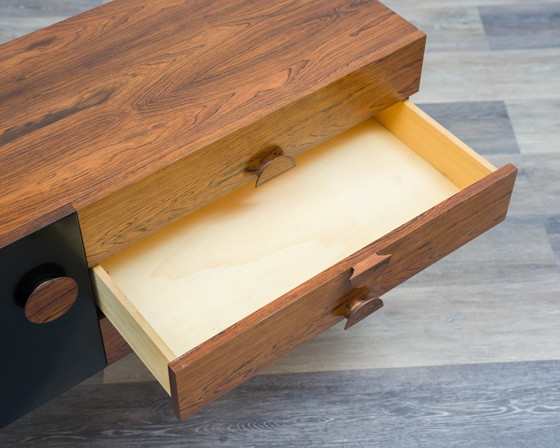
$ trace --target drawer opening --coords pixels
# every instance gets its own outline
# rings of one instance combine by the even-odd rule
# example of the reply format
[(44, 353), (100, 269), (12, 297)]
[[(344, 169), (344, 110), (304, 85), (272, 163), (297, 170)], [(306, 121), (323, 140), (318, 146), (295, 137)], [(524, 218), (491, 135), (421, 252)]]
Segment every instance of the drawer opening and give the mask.
[(94, 267), (93, 272), (99, 307), (145, 363), (166, 390), (170, 392), (167, 364), (300, 285), (321, 272), (492, 172), (495, 168), (408, 101), (395, 105), (363, 123), (297, 157), (297, 167), (257, 189), (250, 183), (206, 206)]

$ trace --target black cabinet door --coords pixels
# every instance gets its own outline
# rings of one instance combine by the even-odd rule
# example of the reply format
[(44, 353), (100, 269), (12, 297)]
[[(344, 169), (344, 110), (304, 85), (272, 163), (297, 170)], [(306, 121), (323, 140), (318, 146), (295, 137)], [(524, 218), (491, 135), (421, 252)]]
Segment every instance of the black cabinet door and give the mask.
[[(0, 249), (0, 428), (50, 399), (103, 369), (106, 364), (89, 275), (76, 213), (72, 213), (22, 239)], [(35, 291), (41, 291), (40, 286), (61, 278), (74, 281), (60, 282), (63, 286), (68, 283), (73, 285), (72, 293), (75, 300), (53, 319), (45, 323), (34, 323), (26, 317), (26, 304)], [(56, 306), (57, 296), (52, 301)]]

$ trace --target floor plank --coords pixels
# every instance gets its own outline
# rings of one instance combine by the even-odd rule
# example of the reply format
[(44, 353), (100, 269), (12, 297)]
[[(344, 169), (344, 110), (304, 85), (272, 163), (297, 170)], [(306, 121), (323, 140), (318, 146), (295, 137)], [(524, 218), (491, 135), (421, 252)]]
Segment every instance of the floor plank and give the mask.
[[(414, 6), (415, 9), (428, 9), (437, 8), (460, 7), (475, 7), (483, 5), (506, 5), (527, 4), (528, 0), (424, 0), (420, 1), (412, 0), (383, 0), (383, 3), (392, 9), (398, 12), (400, 8), (405, 8)], [(538, 3), (558, 3), (558, 0), (538, 0)]]
[(512, 127), (505, 104), (501, 101), (480, 101), (478, 102), (444, 103), (438, 103), (418, 104), (424, 111), (479, 153), (483, 155), (502, 153), (508, 154), (513, 153), (519, 153), (519, 148)]
[(560, 266), (560, 215), (554, 215), (547, 217), (546, 224), (545, 223), (547, 233), (552, 249), (555, 254), (558, 263)]
[(4, 43), (30, 33), (40, 28), (46, 27), (50, 25), (58, 22), (64, 19), (64, 16), (59, 16), (27, 17), (7, 17), (2, 14), (3, 11), (0, 8), (0, 44)]
[(424, 68), (420, 92), (411, 98), (417, 103), (435, 103), (477, 101), (484, 101), (560, 99), (560, 48), (548, 48), (550, 49), (474, 52), (430, 52), (425, 55)]
[[(539, 204), (535, 203), (531, 208), (536, 207), (540, 208), (548, 215), (560, 214), (560, 146), (557, 152), (546, 154), (533, 154), (529, 156), (512, 154), (504, 155), (491, 155), (487, 157), (490, 162), (497, 166), (503, 165), (507, 160), (517, 166), (522, 170), (521, 175), (529, 181), (532, 187), (533, 191), (537, 193)], [(522, 197), (517, 200), (523, 200)]]
[(0, 44), (4, 43), (63, 20), (71, 16), (95, 7), (101, 4), (101, 0), (0, 0)]
[(541, 99), (537, 100), (527, 100), (507, 101), (506, 103), (508, 112), (521, 152), (525, 154), (554, 153), (560, 152), (560, 99)]
[[(134, 383), (123, 385), (79, 386), (9, 427), (10, 431), (0, 433), (1, 446), (73, 447), (154, 447), (322, 447), (459, 447), (463, 448), (520, 447), (558, 447), (560, 443), (560, 391), (557, 374), (560, 361), (504, 363), (399, 369), (386, 369), (282, 375), (264, 375), (254, 378), (181, 424), (175, 422), (166, 399), (153, 383)], [(83, 402), (90, 405), (84, 410)]]
[(490, 49), (495, 50), (504, 50), (519, 49), (560, 47), (560, 3), (534, 3), (529, 4), (481, 6), (479, 10), (486, 34), (488, 38)]
[(428, 35), (426, 51), (452, 51), (457, 52), (489, 49), (481, 19), (477, 8), (467, 7), (428, 8), (422, 9), (415, 7), (405, 7), (401, 4), (395, 7), (397, 12)]

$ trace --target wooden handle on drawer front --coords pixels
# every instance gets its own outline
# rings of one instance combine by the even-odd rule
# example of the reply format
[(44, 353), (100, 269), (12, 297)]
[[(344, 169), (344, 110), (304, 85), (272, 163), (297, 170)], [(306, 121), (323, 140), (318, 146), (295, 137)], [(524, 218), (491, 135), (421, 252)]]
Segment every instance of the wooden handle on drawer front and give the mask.
[(282, 149), (276, 145), (269, 145), (253, 156), (248, 162), (245, 170), (246, 172), (257, 176), (255, 187), (259, 187), (296, 166), (296, 162), (294, 158), (288, 155), (285, 155)]
[(367, 295), (363, 296), (351, 303), (346, 314), (347, 322), (345, 328), (346, 330), (379, 309), (383, 306), (383, 302), (380, 298), (376, 297), (375, 284), (376, 277), (386, 268), (391, 258), (391, 255), (383, 255), (375, 254), (357, 263), (352, 269), (352, 273), (350, 279), (351, 284), (357, 289), (367, 288)]
[(387, 266), (391, 258), (391, 255), (381, 255), (375, 254), (368, 257), (355, 265), (352, 269), (352, 273), (350, 279), (350, 281), (355, 288), (367, 287), (371, 290), (375, 282), (375, 277), (379, 275), (382, 270)]
[(295, 159), (290, 156), (285, 155), (281, 155), (277, 157), (270, 160), (265, 160), (260, 167), (257, 174), (258, 175), (255, 187), (259, 187), (289, 170), (295, 167), (296, 163)]
[(364, 299), (360, 299), (354, 302), (350, 307), (346, 315), (347, 321), (345, 326), (345, 330), (348, 329), (371, 314), (379, 309), (384, 305), (383, 301), (379, 298), (373, 297), (367, 297)]

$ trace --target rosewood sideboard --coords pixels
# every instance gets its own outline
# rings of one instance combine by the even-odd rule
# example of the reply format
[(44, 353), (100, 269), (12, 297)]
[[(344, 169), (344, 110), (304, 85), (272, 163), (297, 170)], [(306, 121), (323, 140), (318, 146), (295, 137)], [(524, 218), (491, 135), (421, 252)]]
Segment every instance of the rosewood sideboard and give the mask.
[(425, 40), (422, 32), (376, 0), (116, 0), (0, 46), (0, 355), (2, 360), (0, 388), (0, 427), (91, 376), (133, 349), (169, 394), (176, 414), (181, 420), (232, 389), (270, 363), (342, 320), (348, 329), (381, 307), (383, 294), (505, 219), (516, 174), (515, 166), (494, 167), (408, 100), (419, 88)]

